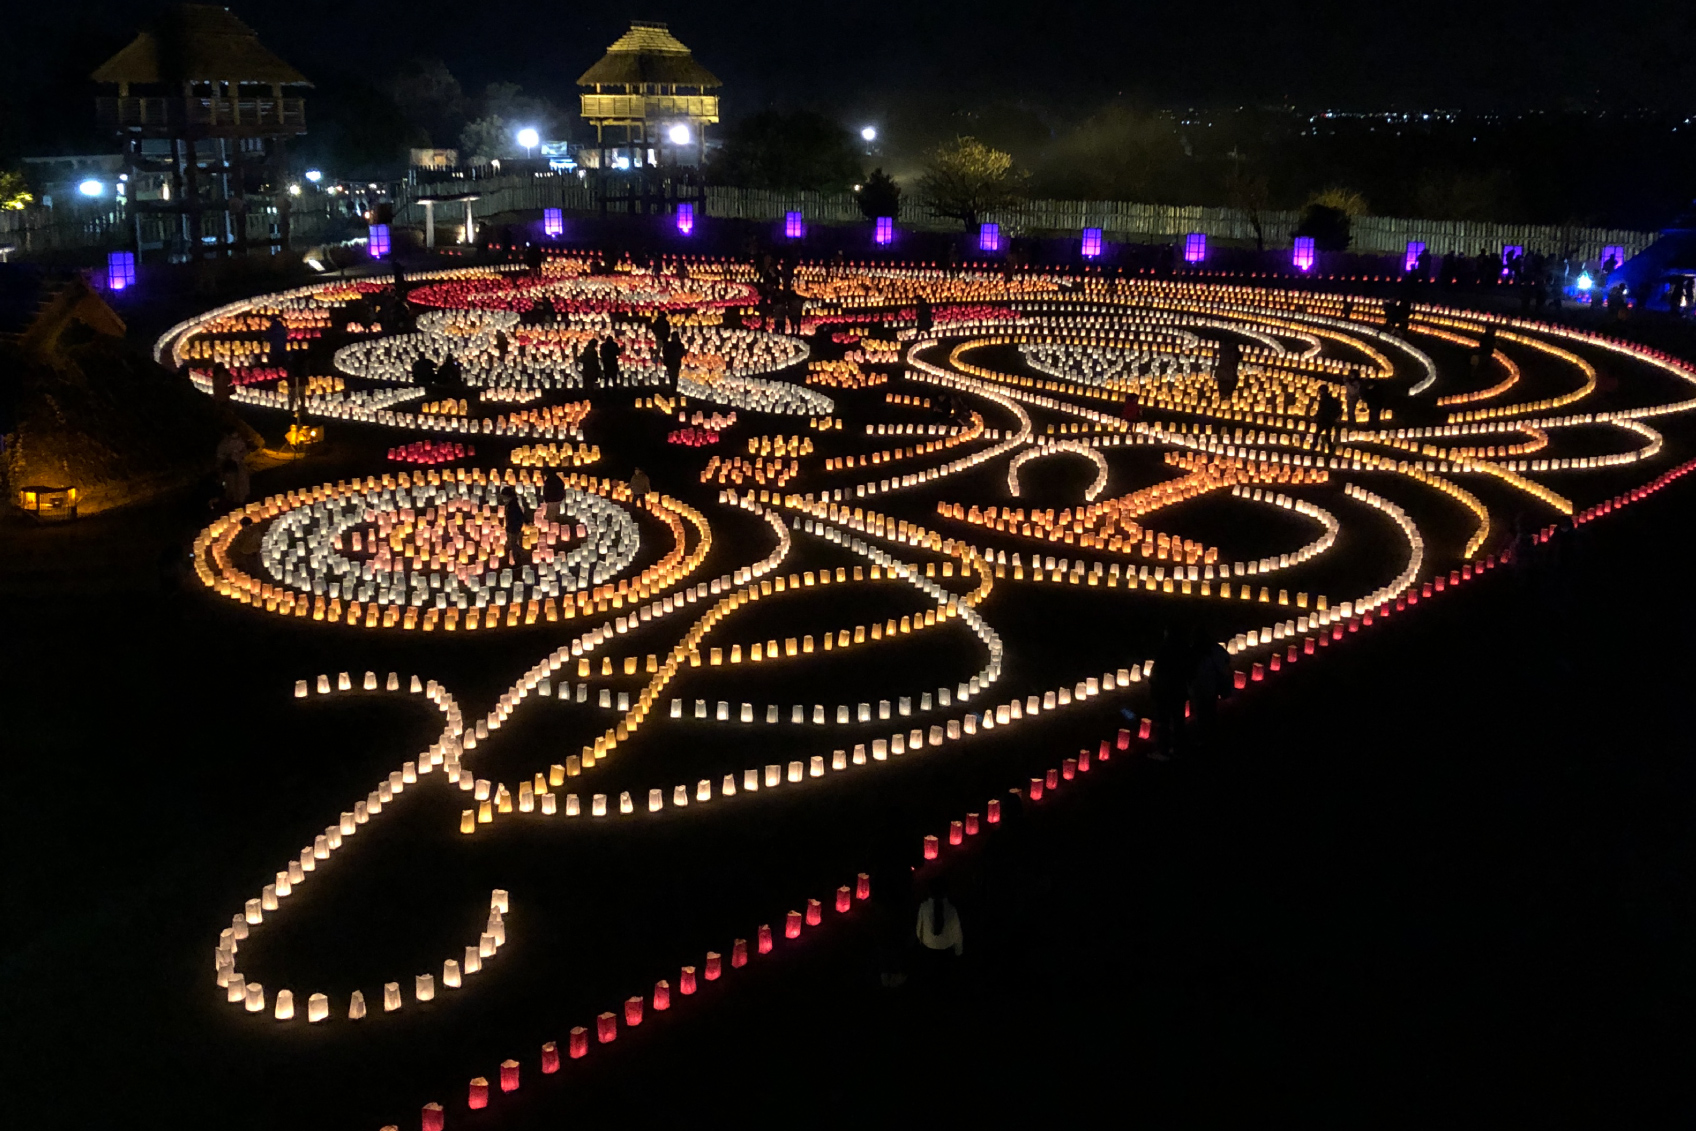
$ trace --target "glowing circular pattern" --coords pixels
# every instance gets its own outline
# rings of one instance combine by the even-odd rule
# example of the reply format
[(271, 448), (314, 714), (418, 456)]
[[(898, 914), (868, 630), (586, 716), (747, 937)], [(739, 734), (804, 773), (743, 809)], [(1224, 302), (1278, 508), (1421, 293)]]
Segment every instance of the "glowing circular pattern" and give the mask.
[[(1681, 360), (1550, 324), (1429, 306), (1415, 306), (1407, 339), (1388, 332), (1383, 300), (1222, 284), (803, 266), (803, 332), (844, 355), (814, 359), (802, 338), (723, 323), (725, 314), (753, 304), (750, 266), (700, 263), (689, 276), (595, 275), (588, 260), (558, 260), (536, 277), (468, 270), (414, 279), (413, 302), (428, 309), (407, 334), (335, 330), (339, 309), (382, 284), (337, 284), (230, 305), (170, 331), (158, 351), (190, 366), (214, 357), (263, 371), (270, 318), (330, 336), (341, 386), (307, 396), (306, 416), (381, 424), (402, 444), (457, 420), (455, 431), (516, 437), (509, 466), (396, 471), (260, 500), (211, 524), (196, 541), (196, 569), (208, 588), (259, 611), (402, 633), (512, 631), (513, 675), (504, 693), (468, 714), (448, 688), (415, 675), (323, 671), (297, 684), (300, 698), (368, 691), (424, 696), (442, 713), (441, 733), (262, 881), (216, 943), (217, 991), (236, 1008), (302, 1024), (377, 1024), (410, 1001), (464, 992), (524, 918), (495, 890), (486, 931), (431, 971), (355, 988), (323, 970), (324, 987), (268, 988), (243, 966), (239, 944), (254, 930), (286, 930), (293, 887), (336, 874), (338, 846), (418, 789), (456, 791), (460, 835), (507, 823), (621, 822), (636, 837), (651, 814), (734, 812), (743, 793), (779, 789), (805, 798), (845, 780), (1111, 696), (1141, 708), (1151, 649), (1097, 640), (1086, 621), (1015, 617), (1022, 605), (1061, 591), (1148, 622), (1182, 615), (1206, 624), (1234, 657), (1240, 686), (1496, 565), (1516, 522), (1533, 531), (1664, 484), (1674, 453), (1653, 418), (1675, 422), (1696, 407), (1696, 370)], [(544, 700), (571, 708), (581, 733), (569, 749), (504, 751), (508, 780), (477, 772), (506, 721)], [(412, 361), (459, 359), (470, 395), (450, 412), (410, 410)], [(627, 484), (578, 469), (603, 450), (647, 467), (662, 446), (692, 470), (634, 499)], [(665, 415), (673, 430), (643, 444), (597, 426), (598, 406), (567, 410), (586, 393)], [(630, 361), (631, 387), (584, 391), (576, 359), (587, 341), (610, 332)], [(661, 389), (647, 317), (663, 309), (681, 330), (692, 357), (677, 390)], [(688, 751), (690, 734), (785, 733), (788, 756), (764, 762), (722, 745)], [(858, 656), (899, 655), (916, 640), (948, 650), (913, 670), (893, 662), (833, 677)], [(799, 703), (767, 692), (772, 675), (817, 664), (817, 695)], [(1011, 670), (1028, 632), (1077, 662)], [(238, 387), (236, 399), (262, 410), (284, 405), (271, 376)], [(1354, 411), (1327, 438), (1317, 419), (1330, 394)], [(537, 518), (545, 474), (565, 477), (565, 502)], [(1222, 388), (1215, 367), (1228, 340), (1241, 360), (1234, 386)], [(854, 615), (809, 611), (815, 598), (841, 594)], [(534, 393), (489, 417), (485, 394)], [(862, 366), (898, 356), (901, 370), (871, 381)], [(1471, 362), (1492, 324), (1494, 352)], [(706, 422), (715, 445), (691, 453)]]

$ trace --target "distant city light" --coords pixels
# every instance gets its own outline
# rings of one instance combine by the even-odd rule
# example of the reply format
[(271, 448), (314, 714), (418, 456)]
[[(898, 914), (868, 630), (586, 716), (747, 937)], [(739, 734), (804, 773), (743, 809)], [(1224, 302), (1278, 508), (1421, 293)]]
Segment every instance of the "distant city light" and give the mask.
[(518, 144), (528, 150), (533, 149), (540, 144), (540, 136), (537, 130), (527, 127), (517, 131), (516, 138)]
[(787, 211), (785, 217), (784, 235), (789, 239), (801, 239), (805, 237), (806, 229), (803, 213), (799, 211)]
[(1309, 236), (1296, 236), (1294, 240), (1294, 245), (1292, 255), (1292, 263), (1299, 270), (1305, 272), (1312, 269), (1316, 262), (1316, 250), (1314, 238)]
[(81, 182), (78, 187), (78, 191), (83, 195), (89, 197), (98, 197), (104, 194), (105, 188), (104, 183), (96, 179), (88, 179)]
[(676, 226), (679, 233), (686, 237), (692, 234), (695, 223), (695, 214), (693, 202), (681, 202), (677, 204), (676, 215)]
[(1206, 242), (1207, 238), (1205, 233), (1193, 232), (1185, 235), (1184, 258), (1186, 263), (1193, 264), (1202, 262), (1206, 257)]
[(687, 125), (679, 123), (671, 126), (668, 131), (668, 139), (673, 145), (680, 146), (690, 145), (692, 138), (691, 131)]
[(1103, 241), (1102, 228), (1085, 228), (1082, 232), (1081, 253), (1084, 258), (1089, 259), (1099, 258), (1103, 253)]
[(1001, 243), (998, 223), (982, 223), (980, 227), (978, 243), (979, 250), (985, 252), (996, 252), (1000, 250)]
[(894, 223), (892, 217), (879, 217), (875, 219), (874, 234), (874, 243), (880, 246), (886, 246), (892, 243), (894, 238)]
[(863, 140), (869, 143), (875, 140), (878, 137), (876, 128), (871, 126), (866, 126), (861, 129), (860, 134)]
[(308, 169), (304, 174), (307, 181), (316, 184), (322, 180), (323, 176), (322, 172), (317, 169)]

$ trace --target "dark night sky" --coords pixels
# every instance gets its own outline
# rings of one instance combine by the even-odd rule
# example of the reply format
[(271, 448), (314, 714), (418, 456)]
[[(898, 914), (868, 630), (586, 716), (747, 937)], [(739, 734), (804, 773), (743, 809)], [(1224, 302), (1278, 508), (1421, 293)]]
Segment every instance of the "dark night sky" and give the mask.
[[(1047, 0), (1015, 6), (959, 2), (760, 5), (652, 0), (638, 4), (572, 5), (550, 0), (423, 0), (378, 4), (333, 0), (236, 3), (234, 9), (275, 50), (310, 76), (355, 69), (380, 79), (408, 56), (437, 55), (473, 94), (490, 80), (516, 81), (531, 92), (569, 103), (575, 78), (633, 18), (662, 19), (726, 82), (727, 112), (733, 115), (776, 101), (809, 102), (847, 116), (876, 110), (915, 90), (968, 100), (993, 96), (1091, 104), (1123, 92), (1163, 105), (1293, 101), (1304, 106), (1510, 108), (1583, 104), (1642, 105), (1685, 111), (1696, 108), (1696, 8), (1686, 0), (1653, 0), (1627, 5), (1440, 0), (1419, 4), (1275, 4), (1262, 0), (1186, 4), (1140, 0)], [(87, 120), (85, 74), (130, 37), (159, 5), (151, 0), (70, 0), (28, 5), (7, 15), (6, 128), (24, 131), (0, 151), (42, 144), (60, 106)]]

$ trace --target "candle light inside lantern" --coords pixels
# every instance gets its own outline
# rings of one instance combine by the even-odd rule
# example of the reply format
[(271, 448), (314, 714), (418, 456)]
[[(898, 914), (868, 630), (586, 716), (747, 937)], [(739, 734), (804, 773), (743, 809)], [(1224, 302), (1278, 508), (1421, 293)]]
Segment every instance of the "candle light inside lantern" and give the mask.
[(609, 1043), (617, 1039), (617, 1020), (616, 1015), (610, 1012), (603, 1012), (597, 1016), (597, 1038), (600, 1043)]
[(500, 1087), (503, 1092), (509, 1092), (517, 1090), (520, 1084), (520, 1066), (516, 1060), (509, 1059), (502, 1062), (500, 1066)]
[(475, 1110), (487, 1109), (489, 1098), (489, 1085), (487, 1079), (479, 1076), (471, 1079), (469, 1083), (468, 1098), (468, 1108)]

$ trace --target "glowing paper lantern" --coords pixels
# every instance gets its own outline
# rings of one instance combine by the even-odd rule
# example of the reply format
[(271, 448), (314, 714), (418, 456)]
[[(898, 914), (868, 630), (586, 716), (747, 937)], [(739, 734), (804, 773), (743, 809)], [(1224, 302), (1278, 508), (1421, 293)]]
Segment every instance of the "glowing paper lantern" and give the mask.
[(384, 984), (384, 1012), (392, 1012), (402, 1008), (402, 1001), (399, 984), (394, 982)]
[(855, 897), (860, 900), (869, 899), (871, 891), (870, 879), (868, 873), (857, 873)]
[(600, 1043), (609, 1043), (617, 1039), (617, 1020), (616, 1015), (610, 1012), (603, 1012), (597, 1016), (596, 1022), (597, 1030), (597, 1038)]
[(894, 235), (894, 222), (892, 217), (877, 217), (874, 224), (874, 243), (879, 246), (887, 246), (893, 243)]
[(785, 937), (791, 939), (798, 938), (802, 931), (802, 914), (797, 911), (791, 911), (786, 914), (785, 923)]
[(556, 208), (544, 208), (543, 229), (545, 237), (557, 239), (563, 236), (564, 226), (562, 209)]
[(468, 1102), (468, 1108), (475, 1110), (487, 1109), (489, 1098), (489, 1084), (485, 1077), (474, 1077), (469, 1081)]
[(939, 854), (939, 842), (937, 837), (933, 835), (926, 835), (923, 839), (923, 858), (926, 860), (934, 860), (938, 858)]
[(670, 1009), (670, 986), (668, 981), (662, 979), (656, 982), (653, 995), (653, 1008), (657, 1011), (664, 1011)]
[(978, 249), (983, 252), (990, 253), (999, 252), (1001, 245), (999, 223), (981, 223), (978, 239)]
[(553, 1074), (558, 1072), (560, 1065), (560, 1061), (556, 1042), (545, 1042), (541, 1047), (541, 1071), (545, 1074)]
[(1297, 270), (1304, 272), (1312, 269), (1316, 262), (1316, 249), (1314, 237), (1306, 236), (1295, 236), (1292, 254), (1292, 263)]
[(516, 1060), (509, 1059), (502, 1062), (500, 1066), (500, 1087), (503, 1092), (510, 1092), (518, 1089), (520, 1082), (520, 1066)]
[(785, 217), (784, 236), (789, 239), (804, 239), (806, 232), (806, 228), (802, 211), (787, 211)]
[(369, 228), (368, 250), (372, 259), (382, 259), (390, 256), (391, 246), (390, 227), (386, 224), (372, 224)]
[[(722, 958), (720, 953), (710, 951), (706, 953), (704, 973), (705, 979), (709, 981), (718, 980), (722, 973)], [(740, 947), (745, 963), (745, 942), (741, 940), (734, 940), (733, 952)]]
[(691, 235), (695, 226), (695, 217), (694, 204), (690, 202), (678, 202), (675, 221), (677, 230), (680, 235), (687, 237)]
[(758, 953), (762, 955), (770, 953), (773, 947), (773, 938), (770, 926), (762, 923), (757, 930), (757, 939), (756, 948)]
[(107, 281), (109, 289), (115, 292), (127, 290), (135, 285), (135, 256), (133, 251), (113, 251), (108, 253)]
[(1185, 235), (1183, 256), (1186, 263), (1193, 264), (1201, 262), (1205, 259), (1207, 238), (1205, 233), (1193, 232)]
[(421, 1002), (432, 1001), (435, 995), (434, 977), (430, 974), (415, 975), (415, 999)]
[(1001, 819), (1001, 802), (997, 799), (993, 799), (988, 801), (986, 808), (986, 814), (988, 823), (993, 824), (999, 824)]
[(848, 885), (842, 885), (836, 890), (835, 909), (838, 913), (845, 913), (851, 908), (852, 893)]
[(950, 822), (949, 833), (949, 843), (952, 845), (959, 845), (963, 843), (965, 834), (963, 821), (955, 820)]
[(351, 995), (348, 1016), (349, 1020), (360, 1020), (366, 1016), (366, 1005), (363, 992), (356, 989)]
[(260, 1012), (264, 1009), (265, 999), (264, 989), (261, 983), (254, 982), (245, 984), (244, 993), (244, 1007), (247, 1012), (252, 1013)]
[(680, 971), (679, 991), (685, 995), (693, 995), (697, 990), (696, 968), (692, 966), (683, 966)]
[(585, 1057), (589, 1048), (587, 1032), (584, 1027), (578, 1026), (570, 1029), (568, 1046), (570, 1058), (579, 1059)]
[(446, 959), (443, 965), (443, 975), (442, 979), (443, 985), (449, 988), (459, 988), (462, 983), (460, 965), (456, 959)]
[(1103, 253), (1103, 234), (1101, 228), (1083, 228), (1081, 242), (1081, 254), (1084, 259), (1099, 259)]
[(286, 988), (278, 991), (275, 1002), (274, 1015), (277, 1020), (291, 1020), (294, 1015), (294, 1004), (292, 992)]
[(445, 1123), (443, 1107), (438, 1103), (432, 1102), (424, 1105), (422, 1110), (421, 1125), (422, 1131), (444, 1131)]
[(327, 996), (322, 993), (315, 993), (309, 996), (308, 1005), (308, 1023), (316, 1023), (326, 1020), (329, 1014), (329, 1008)]
[(643, 1019), (644, 999), (640, 996), (631, 996), (624, 1004), (624, 1015), (626, 1025), (634, 1027), (641, 1025)]

